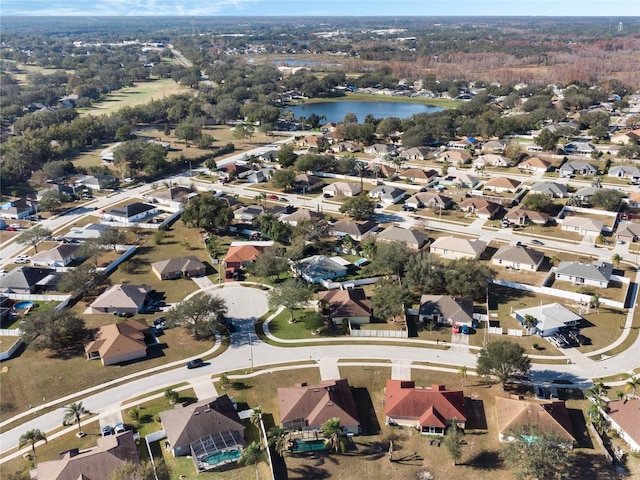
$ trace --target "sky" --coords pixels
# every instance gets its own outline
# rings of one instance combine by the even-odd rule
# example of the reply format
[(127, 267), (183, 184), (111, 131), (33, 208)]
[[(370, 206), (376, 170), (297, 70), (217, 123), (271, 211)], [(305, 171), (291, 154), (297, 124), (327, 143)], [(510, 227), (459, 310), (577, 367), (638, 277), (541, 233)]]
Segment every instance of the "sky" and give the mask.
[(445, 0), (224, 0), (10, 0), (0, 0), (0, 16), (47, 16), (51, 15), (66, 16), (385, 16), (389, 17), (400, 16), (598, 16), (605, 17), (640, 16), (640, 0), (483, 0), (467, 1)]

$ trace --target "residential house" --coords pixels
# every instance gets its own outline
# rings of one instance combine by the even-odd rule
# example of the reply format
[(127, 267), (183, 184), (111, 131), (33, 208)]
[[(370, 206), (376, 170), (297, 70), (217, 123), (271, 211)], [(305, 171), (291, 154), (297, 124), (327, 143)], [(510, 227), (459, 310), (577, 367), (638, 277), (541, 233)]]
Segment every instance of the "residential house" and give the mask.
[(190, 199), (197, 195), (197, 192), (188, 187), (177, 185), (165, 189), (155, 190), (148, 194), (146, 198), (149, 201), (156, 202), (160, 204), (174, 206), (181, 206), (186, 205)]
[(512, 193), (516, 192), (521, 184), (521, 182), (517, 180), (505, 177), (494, 177), (485, 182), (485, 190), (493, 191), (497, 194), (504, 193)]
[(25, 267), (20, 267), (9, 271), (6, 276), (0, 277), (0, 291), (6, 291), (10, 293), (27, 294), (36, 293), (50, 288), (54, 288), (58, 281), (59, 277), (55, 270), (47, 268)]
[(386, 384), (385, 407), (386, 424), (395, 424), (415, 428), (423, 434), (432, 435), (444, 435), (447, 429), (455, 421), (458, 428), (464, 429), (467, 421), (463, 390), (447, 390), (445, 385), (433, 384), (430, 388), (424, 387), (416, 387), (414, 381), (389, 379)]
[(616, 231), (616, 239), (618, 240), (625, 241), (630, 243), (636, 241), (640, 238), (640, 224), (629, 222), (620, 222)]
[(36, 476), (37, 480), (109, 480), (113, 477), (113, 473), (127, 464), (139, 465), (140, 461), (139, 452), (131, 430), (116, 434), (98, 438), (96, 447), (82, 450), (75, 448), (61, 452), (60, 459), (38, 462)]
[(398, 175), (399, 179), (407, 180), (413, 183), (420, 183), (424, 184), (432, 181), (437, 177), (437, 172), (433, 169), (425, 171), (425, 170), (418, 168), (411, 168), (399, 172)]
[(640, 423), (638, 420), (640, 417), (640, 398), (624, 398), (626, 399), (611, 400), (607, 402), (607, 407), (602, 413), (604, 418), (609, 424), (611, 429), (615, 430), (622, 440), (626, 442), (632, 452), (640, 452)]
[(337, 124), (333, 122), (329, 122), (319, 127), (320, 131), (324, 134), (336, 131), (337, 129)]
[(234, 242), (229, 248), (223, 260), (225, 268), (230, 269), (240, 269), (255, 261), (268, 245), (273, 245), (273, 242)]
[(66, 266), (74, 260), (79, 258), (76, 254), (79, 247), (79, 244), (60, 244), (49, 250), (42, 251), (32, 256), (32, 265), (35, 266), (60, 267)]
[(158, 214), (158, 209), (156, 206), (139, 202), (135, 202), (119, 208), (112, 209), (105, 212), (102, 217), (103, 221), (111, 222), (130, 223), (136, 223)]
[(596, 152), (596, 148), (592, 145), (586, 142), (573, 142), (565, 145), (563, 150), (565, 154), (573, 154), (589, 156)]
[(402, 189), (394, 187), (390, 185), (382, 185), (374, 188), (369, 192), (368, 196), (379, 200), (383, 203), (388, 204), (395, 204), (401, 202), (407, 195), (406, 191)]
[(311, 148), (315, 148), (317, 149), (322, 148), (328, 144), (328, 140), (323, 136), (306, 136), (296, 141), (296, 145), (300, 148), (306, 149)]
[(271, 168), (263, 168), (253, 172), (246, 177), (247, 183), (263, 183), (269, 181), (275, 169)]
[(260, 161), (265, 162), (274, 162), (278, 161), (278, 150), (276, 149), (273, 149), (266, 151), (257, 155), (257, 157)]
[(357, 142), (347, 141), (342, 141), (338, 143), (337, 147), (337, 151), (340, 152), (356, 152), (360, 151), (360, 146)]
[(579, 325), (581, 320), (581, 317), (562, 305), (557, 303), (553, 303), (514, 311), (513, 315), (515, 319), (524, 325), (524, 318), (528, 315), (536, 319), (535, 333), (543, 337), (551, 336), (561, 329)]
[(495, 397), (496, 410), (498, 426), (498, 435), (501, 442), (511, 442), (514, 438), (510, 435), (511, 431), (523, 425), (536, 425), (541, 433), (554, 433), (563, 439), (564, 443), (570, 447), (576, 442), (575, 434), (572, 425), (570, 416), (564, 401), (527, 400), (512, 398)]
[(369, 237), (374, 236), (379, 227), (377, 222), (370, 220), (357, 222), (349, 220), (341, 220), (334, 223), (332, 229), (332, 235), (339, 237), (344, 237), (348, 235), (355, 241), (362, 241)]
[(528, 223), (533, 223), (541, 225), (545, 225), (549, 222), (550, 218), (548, 214), (534, 210), (529, 209), (520, 204), (508, 210), (504, 217), (505, 220), (517, 225), (525, 225)]
[(118, 181), (116, 177), (112, 175), (105, 175), (97, 174), (95, 175), (90, 175), (84, 176), (76, 180), (75, 183), (76, 186), (84, 186), (89, 188), (93, 191), (99, 191), (107, 189), (113, 188), (117, 185)]
[(240, 179), (248, 177), (251, 174), (255, 172), (251, 165), (240, 163), (231, 163), (218, 168), (218, 174), (221, 178), (226, 179), (230, 179), (234, 177)]
[(486, 199), (474, 197), (470, 197), (459, 203), (459, 210), (474, 214), (481, 218), (490, 219), (495, 218), (502, 208), (500, 204), (486, 200)]
[(502, 245), (497, 251), (492, 258), (492, 264), (516, 270), (524, 270), (537, 271), (544, 260), (544, 254), (536, 250), (527, 247), (523, 245)]
[(560, 176), (570, 177), (577, 175), (598, 175), (598, 167), (590, 163), (582, 161), (568, 161), (563, 164), (558, 170)]
[(388, 227), (376, 235), (376, 241), (383, 242), (400, 242), (406, 244), (408, 248), (415, 250), (420, 250), (429, 240), (428, 235), (422, 233), (416, 230), (403, 228), (393, 225)]
[(449, 236), (436, 238), (429, 248), (430, 253), (438, 255), (444, 258), (453, 259), (467, 258), (476, 259), (483, 253), (487, 246), (487, 242), (477, 239), (461, 238)]
[(407, 199), (403, 204), (413, 208), (428, 208), (445, 210), (451, 208), (454, 204), (453, 200), (446, 196), (437, 193), (427, 192), (419, 192)]
[(35, 212), (32, 203), (27, 201), (26, 199), (20, 198), (0, 204), (0, 218), (14, 220), (25, 219)]
[(611, 144), (624, 145), (635, 144), (640, 142), (640, 128), (635, 130), (619, 131), (611, 136)]
[(628, 205), (632, 208), (640, 208), (640, 192), (634, 192), (629, 194), (629, 196), (627, 200)]
[(530, 172), (535, 173), (541, 173), (543, 174), (547, 172), (551, 166), (551, 162), (546, 161), (541, 159), (537, 157), (529, 157), (518, 164), (518, 168), (521, 170)]
[(326, 303), (328, 307), (330, 318), (333, 323), (337, 325), (341, 325), (346, 322), (350, 324), (365, 324), (370, 323), (372, 313), (370, 302), (362, 288), (344, 289), (335, 289), (327, 291), (322, 291), (318, 293), (319, 304)]
[(101, 327), (95, 336), (95, 340), (88, 344), (85, 348), (85, 352), (88, 360), (96, 359), (100, 359), (104, 366), (126, 362), (146, 357), (147, 353), (147, 346), (145, 340), (145, 333), (149, 328), (145, 319), (139, 318), (135, 319), (130, 319), (124, 322), (106, 325)]
[(550, 181), (542, 181), (544, 182), (539, 182), (532, 186), (529, 190), (529, 194), (538, 194), (545, 195), (552, 198), (563, 198), (568, 196), (567, 186), (566, 185)]
[(477, 142), (475, 138), (469, 137), (459, 140), (455, 140), (448, 142), (447, 147), (457, 150), (467, 150), (476, 146)]
[(312, 192), (321, 188), (325, 185), (324, 180), (320, 177), (315, 176), (304, 173), (301, 173), (295, 176), (294, 183), (294, 187), (296, 191), (308, 192)]
[(53, 192), (59, 195), (63, 199), (68, 201), (73, 197), (77, 195), (80, 196), (85, 189), (74, 186), (61, 184), (51, 184), (45, 188), (38, 191), (36, 197), (39, 202), (42, 198), (42, 196), (48, 192)]
[(502, 141), (498, 140), (492, 140), (486, 142), (482, 144), (481, 151), (486, 154), (503, 154), (506, 147), (506, 143)]
[(601, 221), (594, 219), (576, 216), (571, 216), (562, 220), (561, 226), (562, 230), (578, 232), (579, 234), (584, 235), (599, 236), (605, 224)]
[(473, 322), (473, 300), (469, 298), (465, 298), (442, 295), (422, 295), (420, 300), (419, 315), (420, 322), (431, 322), (435, 324), (463, 325), (472, 326)]
[(174, 279), (184, 277), (195, 277), (205, 275), (207, 266), (194, 256), (186, 256), (177, 258), (169, 259), (152, 263), (151, 268), (152, 272), (161, 280)]
[(393, 179), (397, 177), (397, 169), (386, 164), (378, 163), (370, 163), (367, 168), (368, 171), (373, 173), (376, 178), (384, 178)]
[(326, 280), (333, 279), (346, 276), (347, 272), (347, 266), (333, 258), (322, 255), (316, 255), (314, 256), (305, 258), (293, 263), (292, 268), (295, 275), (302, 278), (309, 283), (322, 283)]
[(462, 188), (472, 188), (476, 186), (479, 181), (478, 177), (474, 176), (462, 171), (456, 171), (451, 174), (449, 174), (445, 177), (439, 181), (439, 184), (446, 186), (452, 186)]
[(613, 272), (613, 264), (606, 262), (598, 261), (588, 264), (577, 261), (563, 261), (558, 264), (555, 272), (556, 280), (570, 282), (574, 284), (595, 286), (602, 288), (608, 288)]
[(74, 242), (82, 242), (87, 240), (100, 238), (103, 232), (110, 227), (107, 225), (101, 224), (91, 223), (81, 227), (72, 227), (70, 231), (62, 237), (67, 241)]
[(573, 197), (581, 202), (588, 203), (590, 202), (592, 196), (598, 192), (601, 188), (589, 186), (590, 187), (584, 187), (577, 190), (572, 196)]
[(415, 160), (423, 161), (432, 158), (433, 154), (431, 149), (424, 147), (414, 147), (404, 150), (400, 155), (410, 161), (417, 161)]
[(640, 168), (634, 166), (622, 165), (620, 166), (614, 166), (609, 169), (608, 174), (609, 177), (623, 179), (627, 179), (631, 180), (632, 184), (636, 184), (640, 183)]
[(358, 195), (362, 190), (362, 186), (358, 183), (336, 182), (326, 186), (322, 188), (323, 194), (333, 196), (341, 196), (352, 197)]
[(296, 212), (282, 217), (281, 221), (290, 225), (294, 227), (303, 222), (317, 221), (325, 219), (326, 214), (313, 210), (303, 208), (299, 208)]
[[(360, 424), (357, 410), (350, 386), (346, 379), (336, 379), (334, 380), (324, 380), (316, 385), (309, 385), (305, 383), (300, 383), (290, 387), (281, 387), (277, 389), (280, 419), (283, 428), (290, 432), (315, 432), (319, 434), (324, 423), (333, 418), (338, 418), (342, 427), (342, 433), (356, 435), (360, 433)], [(309, 433), (304, 436), (308, 437)]]
[(266, 207), (259, 205), (250, 205), (243, 207), (241, 207), (234, 211), (234, 219), (241, 221), (250, 222), (264, 215), (266, 211)]
[(191, 456), (198, 472), (204, 471), (216, 468), (239, 459), (246, 445), (244, 437), (245, 427), (228, 395), (225, 394), (216, 398), (208, 398), (193, 404), (187, 405), (164, 411), (159, 414), (163, 429), (166, 433), (168, 445), (175, 457)]
[(143, 285), (117, 284), (110, 287), (94, 300), (90, 306), (89, 313), (112, 313), (119, 312), (137, 314), (142, 310), (148, 298), (151, 287)]
[(393, 145), (385, 144), (378, 144), (380, 143), (368, 146), (364, 148), (364, 153), (372, 155), (382, 156), (389, 155), (396, 155), (396, 149)]
[(453, 165), (457, 166), (466, 164), (471, 161), (471, 154), (466, 151), (450, 150), (446, 150), (438, 155), (435, 159), (441, 162), (447, 162)]
[(473, 162), (473, 167), (480, 169), (488, 167), (511, 167), (513, 163), (510, 159), (501, 155), (495, 154), (484, 154), (477, 157)]

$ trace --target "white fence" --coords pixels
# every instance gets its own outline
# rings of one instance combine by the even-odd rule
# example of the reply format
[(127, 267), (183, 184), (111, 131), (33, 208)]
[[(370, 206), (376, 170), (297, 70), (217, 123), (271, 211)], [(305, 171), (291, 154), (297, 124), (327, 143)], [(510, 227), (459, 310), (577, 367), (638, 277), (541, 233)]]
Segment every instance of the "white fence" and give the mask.
[(0, 329), (0, 336), (21, 336), (22, 333), (20, 329)]
[(6, 351), (0, 352), (0, 361), (3, 361), (10, 358), (15, 352), (22, 344), (23, 342), (22, 338), (17, 338), (16, 342)]
[(8, 292), (2, 294), (12, 300), (21, 300), (28, 301), (26, 300), (37, 301), (57, 301), (59, 302), (67, 300), (70, 296), (70, 295), (41, 294), (12, 293)]
[(339, 288), (342, 289), (364, 285), (369, 285), (375, 283), (382, 278), (396, 279), (398, 275), (391, 275), (384, 277), (372, 277), (363, 279), (343, 281), (344, 282), (333, 282), (330, 280), (324, 280), (320, 282), (324, 287), (330, 290)]
[(503, 335), (503, 329), (500, 327), (489, 327), (488, 331), (490, 335), (491, 334)]
[(165, 430), (161, 430), (159, 431), (148, 434), (148, 435), (144, 437), (148, 444), (162, 439), (167, 437)]
[(350, 329), (350, 336), (355, 337), (368, 337), (391, 338), (408, 338), (408, 332), (405, 328), (405, 330), (358, 330)]
[(508, 329), (507, 334), (507, 335), (511, 336), (520, 337), (524, 336), (522, 330), (518, 329)]
[[(576, 293), (549, 287), (539, 287), (498, 279), (494, 279), (490, 281), (495, 284), (520, 290), (533, 292), (561, 298), (588, 305), (591, 299), (591, 295)], [(621, 302), (605, 298), (600, 298), (600, 304), (620, 309), (624, 309), (624, 301)], [(612, 279), (626, 284), (628, 289), (630, 281), (628, 278), (612, 276)]]
[(133, 245), (124, 253), (110, 264), (102, 270), (106, 274), (110, 274), (120, 264), (131, 256), (137, 251), (138, 247), (137, 245)]

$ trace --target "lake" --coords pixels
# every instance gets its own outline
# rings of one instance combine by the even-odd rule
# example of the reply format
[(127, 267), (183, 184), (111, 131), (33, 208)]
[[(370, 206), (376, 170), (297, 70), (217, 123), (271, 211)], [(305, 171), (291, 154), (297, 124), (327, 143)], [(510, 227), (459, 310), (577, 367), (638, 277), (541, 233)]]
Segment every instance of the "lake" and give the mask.
[(431, 113), (442, 111), (443, 107), (438, 107), (412, 103), (388, 102), (341, 101), (343, 102), (323, 102), (292, 106), (285, 108), (285, 112), (291, 110), (297, 119), (301, 116), (308, 117), (313, 113), (319, 116), (324, 116), (327, 122), (342, 122), (347, 113), (354, 113), (357, 117), (359, 123), (362, 123), (367, 115), (370, 114), (377, 118), (385, 118), (390, 117), (407, 118), (420, 113)]

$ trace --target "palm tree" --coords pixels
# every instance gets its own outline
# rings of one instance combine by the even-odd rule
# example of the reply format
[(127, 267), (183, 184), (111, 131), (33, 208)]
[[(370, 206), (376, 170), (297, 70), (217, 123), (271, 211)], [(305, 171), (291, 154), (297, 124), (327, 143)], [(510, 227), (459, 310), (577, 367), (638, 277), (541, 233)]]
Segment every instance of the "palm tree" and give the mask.
[(252, 410), (250, 418), (251, 423), (258, 429), (259, 439), (260, 437), (260, 442), (262, 441), (260, 424), (262, 419), (262, 413), (261, 409), (259, 407), (252, 409)]
[(525, 328), (527, 328), (528, 332), (537, 325), (538, 321), (536, 318), (531, 315), (528, 314), (524, 316), (522, 323)]
[(342, 431), (341, 423), (339, 418), (335, 417), (328, 420), (323, 424), (321, 426), (321, 430), (325, 438), (325, 445), (329, 446), (337, 452), (338, 452), (341, 445), (340, 435)]
[(594, 383), (592, 386), (585, 389), (585, 396), (592, 397), (594, 404), (600, 407), (604, 407), (605, 403), (602, 397), (605, 393), (605, 388), (603, 383), (599, 382), (600, 383)]
[(618, 400), (622, 400), (625, 396), (625, 394), (622, 390), (618, 389), (617, 389), (615, 393), (615, 394), (618, 399)]
[(355, 165), (355, 169), (358, 174), (360, 178), (360, 184), (362, 190), (363, 188), (363, 174), (367, 166), (367, 164), (363, 162), (357, 161), (356, 161)]
[(464, 384), (465, 380), (467, 377), (467, 368), (464, 364), (463, 366), (460, 366), (457, 371), (461, 376), (461, 380), (463, 390), (464, 388)]
[(264, 205), (264, 201), (266, 200), (267, 196), (265, 192), (262, 192), (255, 196), (255, 200), (261, 205)]
[(38, 441), (43, 441), (47, 443), (46, 435), (38, 429), (33, 429), (26, 432), (20, 437), (19, 442), (18, 449), (22, 448), (29, 443), (31, 446), (33, 456), (34, 466), (37, 465), (36, 460), (35, 446)]
[(611, 259), (613, 263), (617, 267), (622, 259), (622, 258), (619, 254), (615, 253), (617, 254), (612, 255)]
[(241, 456), (237, 463), (239, 463), (246, 466), (250, 465), (254, 465), (255, 467), (256, 480), (259, 480), (258, 473), (258, 462), (260, 461), (261, 449), (260, 443), (253, 442), (245, 448), (242, 452)]
[(270, 428), (267, 434), (268, 440), (268, 445), (273, 445), (280, 456), (282, 457), (287, 445), (287, 431), (283, 427), (275, 426)]
[(89, 412), (83, 407), (82, 402), (74, 402), (65, 407), (65, 410), (63, 420), (63, 425), (67, 425), (74, 421), (77, 423), (79, 431), (77, 436), (84, 436), (81, 426), (81, 416)]
[(628, 375), (627, 377), (627, 381), (625, 385), (625, 389), (628, 390), (632, 390), (632, 394), (635, 398), (636, 388), (640, 387), (640, 379), (634, 375)]
[(596, 293), (597, 294), (593, 294), (590, 300), (590, 306), (593, 306), (595, 309), (597, 314), (598, 312), (599, 314), (600, 299), (600, 295)]
[(554, 255), (549, 258), (549, 263), (553, 266), (555, 266), (559, 261), (558, 257), (557, 257)]

